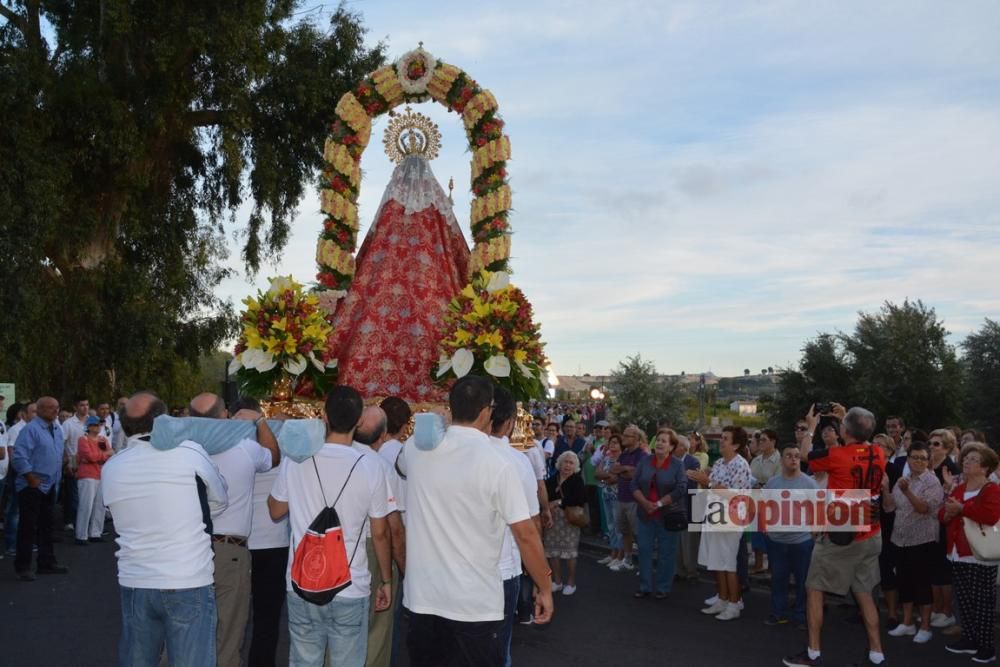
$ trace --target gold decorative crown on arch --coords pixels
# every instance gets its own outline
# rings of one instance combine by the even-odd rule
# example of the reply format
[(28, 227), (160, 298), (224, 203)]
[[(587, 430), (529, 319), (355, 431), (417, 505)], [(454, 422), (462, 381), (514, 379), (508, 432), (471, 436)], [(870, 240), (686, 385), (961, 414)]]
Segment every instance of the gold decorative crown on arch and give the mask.
[(321, 290), (320, 301), (327, 309), (350, 287), (355, 271), (354, 256), (359, 226), (357, 203), (361, 180), (360, 159), (371, 138), (372, 120), (402, 104), (434, 100), (462, 116), (471, 152), (471, 187), (474, 197), (471, 206), (470, 224), (474, 243), (469, 264), (470, 279), (482, 270), (509, 272), (511, 190), (507, 180), (506, 163), (511, 157), (510, 140), (503, 132), (504, 123), (498, 114), (498, 105), (495, 97), (459, 68), (439, 60), (423, 49), (422, 45), (391, 64), (383, 67), (366, 77), (351, 91), (342, 96), (335, 109), (335, 118), (324, 147), (324, 184), (321, 190), (321, 207), (325, 217), (317, 247), (318, 281)]
[(428, 160), (434, 159), (438, 155), (441, 145), (441, 134), (436, 124), (431, 121), (427, 116), (413, 111), (407, 106), (403, 114), (398, 114), (393, 111), (388, 112), (391, 118), (384, 134), (383, 142), (386, 154), (395, 163), (400, 164), (406, 156), (419, 155)]

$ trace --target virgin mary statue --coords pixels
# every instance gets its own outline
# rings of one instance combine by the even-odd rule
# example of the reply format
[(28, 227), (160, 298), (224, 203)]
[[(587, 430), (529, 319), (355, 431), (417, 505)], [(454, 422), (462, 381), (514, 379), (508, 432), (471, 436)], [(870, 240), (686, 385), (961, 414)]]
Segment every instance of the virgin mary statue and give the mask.
[(443, 317), (449, 301), (465, 287), (470, 251), (452, 210), (452, 204), (432, 172), (429, 160), (435, 158), (440, 145), (440, 134), (429, 118), (408, 109), (391, 120), (386, 132), (386, 152), (397, 163), (374, 220), (357, 255), (355, 278), (346, 297), (340, 302), (334, 316), (335, 338), (339, 372), (338, 383), (353, 386), (369, 397), (399, 396), (410, 402), (443, 401), (443, 392), (431, 383), (431, 368), (436, 365)]

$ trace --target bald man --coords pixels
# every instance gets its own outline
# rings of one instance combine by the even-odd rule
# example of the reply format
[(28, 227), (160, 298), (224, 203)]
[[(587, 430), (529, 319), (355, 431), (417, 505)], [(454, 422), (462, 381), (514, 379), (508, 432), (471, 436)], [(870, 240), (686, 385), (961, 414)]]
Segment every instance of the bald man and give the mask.
[[(253, 494), (256, 475), (268, 471), (279, 462), (280, 455), (276, 439), (262, 414), (251, 407), (237, 410), (233, 418), (253, 421), (257, 427), (255, 439), (245, 438), (232, 447), (210, 456), (228, 486), (229, 505), (213, 522), (215, 596), (218, 615), (217, 636), (217, 655), (219, 667), (240, 667), (240, 652), (249, 616), (252, 579), (251, 555), (247, 544), (252, 522)], [(222, 398), (215, 394), (206, 392), (195, 397), (189, 404), (189, 414), (193, 417), (224, 419), (229, 416)]]
[[(353, 447), (377, 461), (385, 476), (388, 493), (387, 502), (391, 512), (387, 515), (393, 560), (392, 573), (392, 591), (398, 590), (399, 574), (405, 570), (405, 532), (400, 516), (402, 500), (399, 494), (399, 479), (394, 466), (376, 452), (387, 436), (387, 413), (379, 406), (369, 406), (364, 409), (353, 437)], [(370, 595), (367, 656), (365, 667), (388, 667), (391, 661), (393, 629), (395, 612), (394, 608), (376, 612), (375, 598), (378, 591), (373, 587)], [(378, 563), (371, 534), (369, 529), (366, 534), (369, 569), (373, 580), (379, 576)], [(399, 604), (395, 595), (392, 604)]]
[(213, 588), (213, 556), (211, 539), (206, 532), (198, 485), (203, 483), (208, 507), (216, 517), (229, 503), (225, 483), (202, 446), (187, 439), (170, 450), (155, 450), (149, 441), (155, 417), (167, 413), (166, 405), (152, 393), (144, 392), (129, 398), (122, 415), (122, 427), (128, 439), (127, 446), (105, 464), (102, 473), (102, 491), (118, 532), (118, 578), (121, 596), (122, 634), (119, 646), (119, 662), (123, 665), (157, 665), (165, 642), (169, 664), (216, 666), (216, 612)]
[(56, 422), (59, 411), (58, 400), (47, 396), (36, 401), (36, 416), (19, 433), (14, 445), (13, 465), (16, 475), (15, 489), (18, 497), (19, 515), (15, 561), (15, 571), (22, 581), (34, 581), (35, 575), (31, 570), (33, 544), (38, 546), (37, 574), (65, 574), (69, 569), (56, 561), (52, 542), (53, 508), (62, 470), (63, 452), (63, 435)]

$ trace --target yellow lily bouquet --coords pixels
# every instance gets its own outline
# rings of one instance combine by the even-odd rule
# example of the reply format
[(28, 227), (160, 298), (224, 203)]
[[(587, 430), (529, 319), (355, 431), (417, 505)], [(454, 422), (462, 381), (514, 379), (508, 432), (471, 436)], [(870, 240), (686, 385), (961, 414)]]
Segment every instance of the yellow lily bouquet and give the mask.
[(470, 373), (487, 376), (511, 391), (517, 401), (544, 397), (545, 387), (542, 380), (547, 363), (538, 325), (534, 323), (531, 305), (520, 289), (510, 283), (508, 273), (480, 271), (464, 289), (450, 303), (445, 317), (438, 366), (433, 372), (434, 380), (442, 385)]
[(272, 279), (268, 289), (243, 300), (246, 308), (241, 314), (240, 322), (241, 332), (234, 351), (235, 356), (229, 371), (236, 376), (243, 394), (261, 398), (268, 397), (275, 383), (285, 377), (291, 377), (295, 394), (307, 396), (320, 396), (326, 393), (336, 376), (336, 359), (332, 357), (328, 342), (333, 332), (328, 313), (320, 307), (317, 296), (305, 292), (304, 287), (287, 275)]

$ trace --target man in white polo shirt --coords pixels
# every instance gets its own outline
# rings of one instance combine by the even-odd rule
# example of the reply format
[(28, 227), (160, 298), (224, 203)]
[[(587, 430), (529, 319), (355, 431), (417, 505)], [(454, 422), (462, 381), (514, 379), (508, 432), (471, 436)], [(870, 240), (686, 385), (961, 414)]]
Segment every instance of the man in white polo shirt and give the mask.
[(412, 667), (436, 667), (447, 663), (483, 667), (502, 667), (505, 653), (499, 637), (504, 617), (504, 592), (498, 565), (505, 529), (509, 525), (525, 565), (537, 587), (535, 623), (547, 623), (552, 615), (551, 576), (515, 465), (489, 444), (488, 434), (493, 404), (493, 384), (479, 376), (465, 376), (453, 384), (448, 397), (453, 422), (439, 444), (427, 450), (408, 440), (403, 451), (407, 481), (407, 576), (404, 581), (404, 604), (410, 613), (407, 644)]
[(122, 636), (119, 645), (119, 660), (122, 665), (157, 666), (164, 642), (170, 666), (212, 667), (216, 665), (216, 609), (213, 591), (213, 556), (196, 478), (204, 484), (208, 507), (217, 516), (229, 503), (225, 483), (202, 446), (188, 440), (169, 450), (155, 450), (149, 441), (155, 417), (166, 413), (166, 405), (151, 393), (142, 392), (129, 399), (122, 416), (123, 428), (129, 442), (125, 450), (109, 459), (102, 471), (102, 492), (118, 533), (118, 578), (121, 590)]
[[(255, 421), (257, 439), (243, 438), (235, 446), (210, 456), (228, 486), (229, 507), (213, 520), (214, 576), (218, 621), (216, 635), (218, 664), (222, 667), (240, 667), (240, 654), (250, 609), (251, 589), (251, 557), (247, 544), (252, 522), (252, 499), (256, 474), (266, 472), (279, 463), (280, 455), (277, 442), (256, 402), (234, 405), (234, 418)], [(222, 398), (215, 394), (206, 392), (198, 395), (189, 404), (189, 416), (217, 419), (224, 419), (229, 416)]]
[[(535, 476), (532, 465), (524, 455), (510, 446), (509, 437), (513, 429), (517, 415), (516, 403), (509, 391), (502, 387), (496, 387), (494, 391), (494, 407), (492, 412), (490, 441), (497, 451), (515, 466), (524, 491), (532, 521), (541, 535), (540, 508)], [(504, 666), (511, 667), (510, 644), (517, 607), (522, 569), (520, 553), (511, 531), (508, 527), (504, 533), (503, 543), (500, 560), (500, 570), (504, 591), (504, 619), (500, 634), (500, 640), (504, 650)]]
[[(362, 400), (356, 389), (341, 385), (333, 388), (326, 400), (325, 409), (328, 430), (325, 443), (318, 453), (301, 464), (284, 457), (268, 501), (271, 518), (277, 520), (288, 514), (291, 526), (291, 539), (286, 583), (290, 645), (290, 663), (294, 665), (322, 665), (326, 655), (327, 664), (349, 667), (363, 667), (366, 655), (370, 585), (377, 586), (376, 611), (388, 609), (392, 597), (389, 529), (386, 517), (389, 513), (385, 474), (374, 456), (363, 454), (352, 447), (353, 435), (363, 408)], [(351, 584), (326, 605), (318, 606), (303, 599), (292, 589), (291, 572), (295, 550), (313, 520), (328, 503), (332, 503), (340, 519), (344, 543), (350, 564)], [(380, 582), (371, 582), (364, 544), (366, 523), (370, 524), (372, 540), (379, 565)]]

